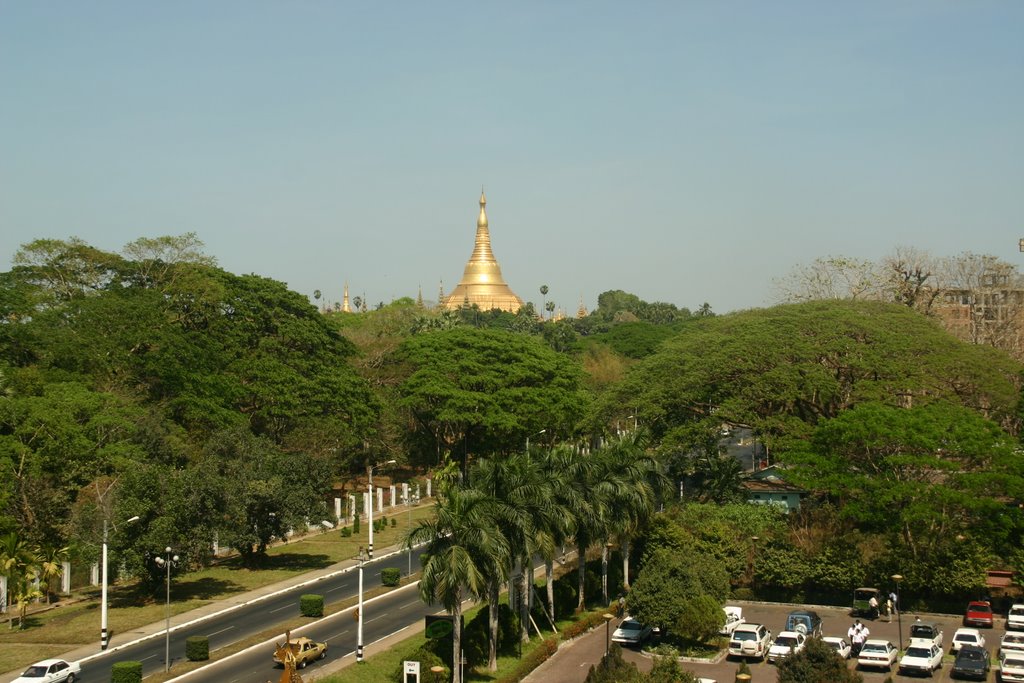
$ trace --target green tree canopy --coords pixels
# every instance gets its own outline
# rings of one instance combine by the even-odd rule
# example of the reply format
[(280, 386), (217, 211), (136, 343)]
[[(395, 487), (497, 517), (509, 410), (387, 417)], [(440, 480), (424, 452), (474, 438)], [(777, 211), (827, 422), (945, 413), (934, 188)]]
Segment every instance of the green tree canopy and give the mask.
[(528, 436), (545, 429), (547, 438), (572, 434), (586, 406), (586, 396), (580, 387), (582, 375), (578, 365), (534, 337), (491, 329), (458, 328), (416, 335), (404, 343), (395, 358), (409, 366), (409, 375), (400, 388), (400, 405), (408, 410), (414, 424), (413, 439), (421, 454), (436, 462), (440, 453), (451, 452), (461, 459), (468, 453), (479, 455), (505, 452), (522, 448)]

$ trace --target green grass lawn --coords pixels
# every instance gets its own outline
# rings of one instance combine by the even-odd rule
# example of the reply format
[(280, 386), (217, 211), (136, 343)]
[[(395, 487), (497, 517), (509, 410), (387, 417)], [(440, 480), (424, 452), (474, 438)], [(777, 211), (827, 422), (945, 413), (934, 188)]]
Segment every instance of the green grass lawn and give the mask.
[[(395, 679), (394, 674), (408, 657), (427, 642), (422, 632), (411, 636), (382, 652), (366, 658), (362, 664), (352, 663), (343, 670), (337, 673), (319, 680), (323, 683), (393, 683)], [(494, 672), (487, 671), (486, 665), (466, 671), (465, 680), (481, 682), (496, 681), (512, 672), (520, 662), (520, 656), (504, 654), (498, 656), (498, 670)], [(548, 624), (540, 636), (534, 635), (529, 642), (522, 645), (522, 657), (525, 657), (540, 645), (542, 641), (555, 635)], [(588, 613), (584, 613), (573, 618), (555, 621), (559, 632)], [(479, 605), (465, 611), (465, 623), (469, 623), (479, 610), (487, 609), (487, 605)], [(421, 673), (421, 682), (426, 683), (433, 683), (432, 674), (428, 671)], [(601, 613), (608, 611), (608, 607), (600, 607), (595, 610)], [(506, 598), (502, 597), (502, 602), (506, 602)]]
[[(171, 578), (171, 614), (179, 614), (237, 594), (276, 583), (303, 573), (326, 568), (338, 562), (356, 557), (360, 545), (366, 545), (366, 526), (364, 522), (359, 536), (344, 538), (337, 529), (309, 536), (270, 548), (265, 566), (259, 569), (247, 569), (234, 557), (209, 568)], [(59, 607), (29, 614), (24, 629), (10, 629), (6, 623), (0, 623), (0, 672), (18, 669), (44, 658), (55, 657), (85, 644), (95, 643), (99, 647), (100, 619), (100, 587), (93, 587), (61, 603)], [(165, 616), (165, 604), (162, 599), (140, 593), (134, 583), (113, 585), (109, 592), (108, 624), (112, 634), (123, 633), (163, 620)], [(393, 516), (397, 524), (373, 535), (378, 555), (383, 548), (399, 543), (409, 524), (409, 515), (403, 510)], [(413, 522), (433, 514), (432, 506), (424, 505), (412, 510)]]

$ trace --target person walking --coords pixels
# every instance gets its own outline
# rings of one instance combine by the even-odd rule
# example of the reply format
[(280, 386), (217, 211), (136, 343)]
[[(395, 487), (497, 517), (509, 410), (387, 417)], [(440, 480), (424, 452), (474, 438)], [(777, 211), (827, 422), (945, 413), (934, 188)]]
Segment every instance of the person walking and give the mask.
[(888, 598), (886, 602), (885, 608), (887, 620), (888, 623), (891, 623), (894, 610), (894, 604), (891, 598)]
[(879, 603), (876, 597), (872, 595), (869, 601), (869, 610), (870, 612), (869, 617), (874, 620), (879, 616)]

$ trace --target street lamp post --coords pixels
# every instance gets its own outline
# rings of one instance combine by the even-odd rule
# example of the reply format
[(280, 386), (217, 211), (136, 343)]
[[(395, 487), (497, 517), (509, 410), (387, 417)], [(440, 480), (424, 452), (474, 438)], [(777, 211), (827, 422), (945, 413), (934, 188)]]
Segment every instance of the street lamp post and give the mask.
[(900, 601), (900, 583), (904, 577), (899, 574), (895, 574), (890, 577), (894, 582), (896, 586), (896, 603), (894, 606), (897, 612), (898, 620), (898, 624), (899, 642), (897, 650), (899, 651), (902, 647), (902, 605)]
[(170, 661), (170, 576), (172, 566), (176, 566), (179, 560), (179, 556), (172, 553), (172, 548), (168, 546), (165, 549), (166, 558), (159, 556), (155, 558), (155, 563), (162, 568), (166, 568), (166, 602), (165, 613), (166, 617), (165, 640), (165, 672), (169, 671)]
[(360, 546), (358, 556), (359, 566), (358, 589), (357, 624), (357, 638), (356, 663), (363, 663), (363, 568), (364, 562), (367, 558), (364, 548)]
[[(411, 530), (412, 525), (411, 510), (411, 490), (407, 489), (406, 500), (408, 519), (408, 523), (406, 533), (408, 534)], [(407, 576), (411, 576), (411, 544), (408, 544), (407, 549)]]
[(373, 497), (373, 484), (372, 480), (373, 470), (378, 467), (395, 464), (396, 460), (392, 459), (385, 462), (367, 466), (368, 476), (368, 492), (369, 496), (368, 513), (368, 558), (373, 559), (373, 535), (374, 531), (373, 522), (373, 508), (374, 504)]
[[(102, 576), (101, 599), (101, 650), (106, 650), (108, 645), (108, 521), (104, 517), (103, 526), (102, 555)], [(126, 524), (138, 521), (140, 516), (134, 516), (125, 521)]]

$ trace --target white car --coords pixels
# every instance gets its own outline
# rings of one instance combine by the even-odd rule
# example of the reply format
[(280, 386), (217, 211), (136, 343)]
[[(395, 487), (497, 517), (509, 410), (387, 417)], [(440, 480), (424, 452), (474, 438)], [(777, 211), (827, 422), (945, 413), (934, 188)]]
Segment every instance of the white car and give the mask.
[(763, 625), (759, 624), (746, 623), (740, 625), (735, 628), (731, 637), (728, 648), (728, 656), (765, 659), (772, 642), (772, 632)]
[(869, 639), (863, 645), (857, 659), (857, 664), (858, 668), (876, 668), (890, 670), (896, 661), (898, 656), (898, 652), (895, 646), (889, 641), (881, 639)]
[(614, 631), (611, 637), (612, 642), (635, 645), (639, 645), (651, 635), (652, 629), (642, 624), (634, 618), (627, 616)]
[(912, 639), (899, 662), (898, 670), (900, 674), (911, 673), (925, 673), (930, 677), (933, 672), (941, 668), (944, 655), (943, 651), (930, 640), (922, 639)]
[(81, 674), (81, 668), (78, 662), (70, 662), (59, 659), (46, 659), (30, 666), (16, 679), (11, 683), (73, 683)]
[(837, 652), (843, 660), (849, 659), (852, 648), (851, 644), (842, 637), (824, 637), (823, 640), (827, 645)]
[(984, 636), (977, 628), (964, 628), (958, 628), (953, 637), (952, 644), (952, 652), (958, 652), (963, 645), (974, 645), (985, 649), (986, 642)]
[(798, 653), (803, 650), (806, 644), (806, 635), (797, 631), (782, 631), (778, 635), (769, 649), (767, 658), (770, 663), (774, 663), (792, 654)]
[(1007, 617), (1006, 626), (1007, 629), (1024, 629), (1024, 604), (1015, 604), (1010, 607)]
[(1018, 653), (1024, 656), (1024, 633), (1020, 633), (1012, 631), (1008, 631), (1001, 637), (999, 650), (1000, 654), (1013, 652)]
[(1013, 683), (1024, 682), (1024, 653), (1009, 652), (1002, 657), (999, 666), (998, 680), (1002, 682)]
[(737, 606), (724, 606), (723, 610), (725, 614), (725, 623), (718, 633), (722, 635), (730, 636), (737, 626), (746, 622), (742, 614), (742, 608)]

